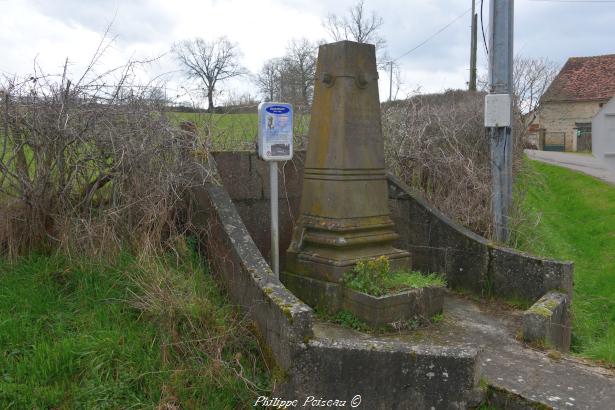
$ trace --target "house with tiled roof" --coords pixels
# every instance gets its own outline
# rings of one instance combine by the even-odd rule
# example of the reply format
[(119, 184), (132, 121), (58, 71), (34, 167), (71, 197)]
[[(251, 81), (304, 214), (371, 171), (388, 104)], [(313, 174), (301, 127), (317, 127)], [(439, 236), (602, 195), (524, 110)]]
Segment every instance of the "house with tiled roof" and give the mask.
[(540, 118), (541, 144), (545, 150), (591, 151), (591, 135), (592, 119), (615, 94), (615, 54), (589, 57), (573, 57), (568, 60), (542, 97), (540, 101), (539, 120)]

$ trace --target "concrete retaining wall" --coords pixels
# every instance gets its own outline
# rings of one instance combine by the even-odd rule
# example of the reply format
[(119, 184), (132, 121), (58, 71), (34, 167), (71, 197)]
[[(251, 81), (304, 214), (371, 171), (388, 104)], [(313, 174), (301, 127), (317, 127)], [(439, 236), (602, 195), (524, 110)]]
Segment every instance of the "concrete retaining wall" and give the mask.
[(457, 224), (430, 205), (417, 193), (406, 186), (394, 176), (389, 176), (390, 204), (396, 226), (401, 237), (396, 246), (411, 251), (413, 268), (425, 272), (445, 272), (449, 286), (453, 288), (464, 289), (483, 295), (491, 295), (511, 299), (516, 298), (534, 302), (550, 290), (559, 290), (572, 297), (573, 264), (535, 256), (497, 245)]
[[(247, 229), (265, 260), (270, 260), (270, 239), (269, 166), (252, 152), (219, 152), (214, 154), (216, 164), (221, 176), (221, 181), (226, 189)], [(299, 212), (305, 151), (296, 152), (294, 160), (279, 164), (279, 208), (280, 244), (280, 269), (284, 271), (286, 250), (290, 244), (293, 224)]]
[[(396, 246), (411, 252), (413, 268), (421, 271), (446, 273), (449, 286), (468, 290), (479, 294), (524, 299), (532, 303), (550, 290), (565, 291), (571, 298), (573, 268), (572, 263), (536, 257), (497, 245), (455, 223), (429, 204), (395, 177), (389, 176), (389, 204), (400, 238)], [(221, 178), (247, 229), (263, 256), (268, 260), (270, 251), (269, 190), (268, 166), (251, 152), (222, 152), (214, 154), (221, 174)], [(294, 219), (299, 214), (304, 152), (296, 152), (294, 160), (280, 167), (280, 265), (284, 268), (285, 252), (289, 245)]]
[(272, 276), (271, 269), (260, 253), (241, 219), (224, 187), (215, 182), (205, 182), (203, 186), (194, 188), (191, 193), (191, 206), (194, 224), (200, 228), (198, 232), (204, 241), (208, 260), (214, 273), (220, 275), (232, 301), (242, 307), (254, 322), (263, 340), (271, 350), (277, 364), (283, 371), (288, 371), (293, 363), (298, 346), (313, 337), (312, 325), (313, 317), (312, 309), (297, 298)]
[[(479, 350), (471, 346), (440, 347), (381, 340), (361, 334), (340, 336), (339, 330), (330, 333), (320, 327), (317, 333), (313, 311), (293, 295), (273, 276), (252, 235), (263, 238), (262, 229), (268, 225), (268, 220), (259, 216), (267, 204), (263, 187), (267, 178), (261, 179), (266, 167), (254, 162), (255, 158), (248, 154), (225, 154), (217, 157), (221, 167), (230, 166), (234, 172), (217, 173), (213, 164), (209, 165), (209, 173), (203, 173), (203, 184), (192, 189), (190, 199), (194, 223), (200, 227), (199, 233), (204, 239), (208, 259), (214, 272), (220, 276), (232, 299), (248, 313), (277, 365), (283, 370), (285, 377), (277, 383), (273, 396), (303, 402), (312, 396), (316, 399), (347, 401), (347, 406), (360, 395), (361, 408), (380, 409), (429, 408), (440, 409), (463, 409), (479, 403), (483, 393), (477, 389), (479, 378)], [(246, 171), (245, 181), (256, 184), (247, 186), (228, 184), (230, 192), (242, 198), (234, 204), (222, 183), (243, 181), (241, 171)], [(217, 175), (218, 182), (207, 180), (205, 175)], [(246, 225), (240, 215), (240, 211), (246, 215)], [(290, 195), (284, 195), (280, 202), (290, 199)], [(289, 227), (282, 216), (281, 226)], [(299, 178), (300, 174), (297, 168), (293, 177)]]

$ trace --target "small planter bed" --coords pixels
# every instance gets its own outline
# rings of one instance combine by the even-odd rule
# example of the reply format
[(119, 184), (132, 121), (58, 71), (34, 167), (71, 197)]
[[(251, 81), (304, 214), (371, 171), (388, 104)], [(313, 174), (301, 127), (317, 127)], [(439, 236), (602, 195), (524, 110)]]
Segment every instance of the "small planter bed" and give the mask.
[(411, 321), (419, 319), (426, 320), (442, 312), (444, 292), (446, 283), (443, 278), (435, 274), (424, 275), (418, 272), (397, 271), (392, 272), (388, 261), (384, 256), (380, 258), (358, 262), (354, 268), (343, 277), (344, 293), (342, 303), (342, 309), (349, 311), (359, 319), (373, 326)]
[(442, 312), (446, 284), (443, 278), (435, 274), (425, 275), (417, 272), (391, 271), (388, 259), (382, 257), (376, 259), (359, 261), (353, 270), (345, 275), (341, 284), (328, 282), (289, 273), (283, 273), (281, 278), (285, 285), (302, 300), (328, 317), (333, 317), (341, 312), (346, 312), (370, 326), (377, 327), (391, 325), (396, 328), (405, 323), (426, 322)]

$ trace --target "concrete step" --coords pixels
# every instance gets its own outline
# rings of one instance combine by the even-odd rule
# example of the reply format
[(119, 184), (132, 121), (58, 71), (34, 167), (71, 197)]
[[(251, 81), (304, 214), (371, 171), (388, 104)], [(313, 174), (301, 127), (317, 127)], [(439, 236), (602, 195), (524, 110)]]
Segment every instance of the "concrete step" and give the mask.
[(444, 300), (444, 318), (442, 322), (417, 331), (408, 331), (376, 336), (372, 336), (345, 329), (338, 329), (338, 337), (350, 337), (402, 341), (413, 344), (444, 346), (470, 345), (481, 349), (480, 359), (481, 385), (489, 385), (490, 394), (499, 403), (507, 402), (506, 408), (516, 409), (536, 406), (557, 409), (579, 409), (606, 410), (615, 409), (615, 371), (605, 368), (566, 354), (552, 353), (529, 347), (516, 339), (521, 327), (522, 311), (507, 308), (502, 304), (477, 302), (455, 294), (449, 293)]

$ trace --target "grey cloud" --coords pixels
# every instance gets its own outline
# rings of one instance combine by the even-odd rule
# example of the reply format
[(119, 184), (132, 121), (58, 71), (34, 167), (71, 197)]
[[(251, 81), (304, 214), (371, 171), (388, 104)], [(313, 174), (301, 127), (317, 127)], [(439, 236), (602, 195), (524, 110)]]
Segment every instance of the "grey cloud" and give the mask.
[(49, 1), (41, 0), (32, 0), (31, 2), (38, 11), (51, 18), (62, 21), (66, 24), (80, 26), (93, 31), (103, 33), (109, 24), (113, 22), (111, 29), (112, 33), (116, 34), (120, 43), (153, 42), (164, 40), (172, 30), (175, 20), (153, 2), (148, 0), (120, 1), (90, 0), (92, 1), (74, 0)]

